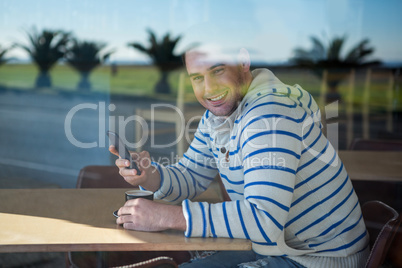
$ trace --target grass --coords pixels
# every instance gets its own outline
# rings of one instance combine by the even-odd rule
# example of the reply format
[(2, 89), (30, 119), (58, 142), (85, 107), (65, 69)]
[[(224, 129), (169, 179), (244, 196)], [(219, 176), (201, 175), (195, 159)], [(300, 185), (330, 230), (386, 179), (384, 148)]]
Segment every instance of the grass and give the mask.
[[(159, 79), (159, 72), (154, 66), (119, 66), (116, 76), (111, 75), (110, 66), (102, 66), (95, 69), (90, 76), (90, 81), (92, 85), (92, 91), (102, 93), (137, 96), (161, 97), (154, 94), (154, 86)], [(0, 84), (9, 88), (16, 88), (22, 90), (33, 90), (35, 82), (38, 71), (35, 65), (31, 64), (7, 64), (0, 66)], [(285, 69), (273, 70), (279, 79), (285, 83), (291, 85), (298, 84), (313, 95), (317, 101), (320, 93), (321, 81), (311, 73), (305, 70)], [(59, 64), (52, 69), (50, 73), (54, 91), (68, 91), (72, 92), (77, 91), (76, 86), (80, 79), (79, 75), (75, 70), (68, 66)], [(370, 106), (380, 109), (385, 109), (387, 102), (386, 93), (387, 81), (381, 81), (377, 82), (373, 81), (371, 87)], [(363, 101), (363, 97), (365, 73), (356, 73), (354, 103), (357, 106), (361, 106)], [(169, 99), (173, 100), (177, 91), (179, 73), (183, 70), (178, 70), (171, 73), (169, 80), (172, 89), (172, 93)], [(345, 100), (350, 89), (349, 88), (346, 80), (339, 85), (338, 89)], [(402, 94), (399, 96), (394, 96), (394, 102), (397, 110), (402, 110)], [(186, 80), (185, 88), (188, 96), (192, 96), (192, 89), (190, 81)], [(401, 88), (400, 80), (394, 87)], [(190, 97), (191, 101), (195, 101), (195, 97)]]
[[(93, 92), (125, 95), (144, 96), (151, 96), (156, 97), (154, 91), (154, 87), (159, 78), (159, 72), (155, 67), (149, 66), (119, 66), (117, 74), (113, 77), (109, 66), (102, 66), (95, 69), (90, 76), (90, 80)], [(7, 64), (0, 67), (0, 85), (21, 90), (33, 90), (35, 86), (35, 80), (39, 72), (34, 64)], [(55, 91), (77, 91), (77, 85), (80, 79), (79, 74), (73, 69), (66, 65), (56, 65), (50, 72), (52, 87)], [(172, 90), (172, 96), (176, 94), (178, 83), (179, 71), (175, 71), (170, 75), (169, 80)], [(192, 94), (192, 88), (190, 82), (186, 80), (186, 91)]]

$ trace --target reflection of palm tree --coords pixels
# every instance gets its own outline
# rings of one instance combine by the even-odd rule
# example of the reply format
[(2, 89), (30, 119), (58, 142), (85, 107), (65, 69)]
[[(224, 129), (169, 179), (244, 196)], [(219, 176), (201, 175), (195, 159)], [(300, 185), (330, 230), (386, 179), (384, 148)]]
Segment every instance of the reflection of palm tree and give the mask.
[(106, 60), (114, 51), (110, 51), (105, 53), (101, 56), (101, 52), (106, 46), (106, 44), (97, 42), (80, 41), (74, 40), (73, 44), (66, 54), (67, 62), (75, 69), (79, 72), (81, 76), (81, 80), (78, 84), (77, 88), (81, 90), (88, 91), (91, 89), (91, 86), (88, 78), (92, 70)]
[(5, 57), (6, 53), (10, 51), (9, 50), (13, 47), (9, 48), (2, 48), (0, 44), (0, 67), (3, 63), (4, 64), (9, 60), (11, 59)]
[(16, 45), (22, 48), (28, 52), (32, 59), (37, 65), (40, 71), (35, 83), (36, 87), (51, 87), (51, 82), (49, 74), (50, 69), (54, 66), (55, 63), (64, 56), (66, 50), (66, 46), (70, 39), (70, 34), (62, 31), (56, 31), (44, 30), (39, 34), (34, 28), (31, 34), (27, 33), (30, 45), (28, 46), (21, 44)]
[(170, 93), (170, 87), (167, 80), (169, 72), (182, 66), (181, 56), (174, 55), (173, 51), (175, 47), (181, 38), (181, 35), (171, 40), (169, 33), (166, 34), (160, 42), (158, 42), (157, 38), (152, 30), (148, 30), (150, 46), (147, 48), (142, 45), (138, 43), (129, 43), (128, 45), (146, 54), (151, 57), (154, 63), (157, 67), (161, 73), (161, 78), (154, 88), (157, 93)]
[(376, 60), (368, 60), (368, 57), (374, 52), (374, 48), (368, 46), (369, 44), (369, 40), (365, 39), (361, 41), (348, 52), (345, 57), (341, 57), (341, 51), (346, 40), (346, 37), (336, 37), (329, 42), (328, 46), (324, 46), (324, 42), (315, 37), (311, 37), (311, 39), (313, 46), (309, 51), (302, 48), (296, 48), (294, 51), (295, 56), (290, 60), (298, 66), (311, 69), (320, 79), (322, 77), (324, 70), (328, 70), (330, 72), (336, 72), (341, 75), (338, 75), (339, 79), (329, 80), (327, 82), (332, 95), (335, 95), (334, 99), (340, 99), (340, 95), (337, 92), (337, 86), (346, 75), (344, 71), (356, 68), (360, 68), (380, 64), (380, 61)]

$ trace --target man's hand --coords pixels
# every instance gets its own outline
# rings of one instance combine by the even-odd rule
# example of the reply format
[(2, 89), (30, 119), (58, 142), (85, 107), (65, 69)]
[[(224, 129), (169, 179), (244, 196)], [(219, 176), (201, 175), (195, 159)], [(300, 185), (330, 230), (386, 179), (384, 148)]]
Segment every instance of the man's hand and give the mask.
[(163, 204), (148, 200), (146, 199), (138, 198), (136, 199), (128, 200), (123, 207), (119, 209), (118, 214), (119, 216), (116, 221), (117, 224), (123, 224), (124, 229), (130, 229), (140, 231), (160, 231), (170, 229), (185, 231), (186, 227), (186, 223), (181, 206), (169, 205)]
[(137, 171), (134, 169), (127, 169), (130, 165), (129, 161), (120, 157), (115, 147), (112, 144), (109, 148), (109, 151), (113, 154), (119, 156), (115, 163), (119, 170), (120, 175), (129, 183), (134, 186), (140, 185), (146, 189), (154, 192), (158, 190), (160, 186), (160, 177), (159, 173), (156, 168), (151, 165), (151, 159), (149, 154), (146, 150), (139, 153), (134, 152), (130, 152), (132, 158), (136, 163), (138, 167), (141, 171), (141, 175), (137, 175)]

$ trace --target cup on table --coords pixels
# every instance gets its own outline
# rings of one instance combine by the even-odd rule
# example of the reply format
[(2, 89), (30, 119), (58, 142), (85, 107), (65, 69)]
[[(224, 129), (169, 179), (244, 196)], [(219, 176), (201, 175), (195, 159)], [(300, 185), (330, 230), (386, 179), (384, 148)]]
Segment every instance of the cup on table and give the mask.
[(127, 201), (132, 199), (141, 198), (147, 199), (149, 200), (153, 200), (153, 192), (144, 190), (130, 190), (125, 192), (125, 200)]
[[(142, 198), (150, 200), (153, 200), (153, 192), (149, 191), (145, 191), (139, 190), (135, 189), (137, 190), (130, 190), (125, 192), (125, 200), (127, 201), (131, 199)], [(116, 218), (120, 217), (118, 215), (118, 210), (117, 210), (113, 212), (113, 214)]]

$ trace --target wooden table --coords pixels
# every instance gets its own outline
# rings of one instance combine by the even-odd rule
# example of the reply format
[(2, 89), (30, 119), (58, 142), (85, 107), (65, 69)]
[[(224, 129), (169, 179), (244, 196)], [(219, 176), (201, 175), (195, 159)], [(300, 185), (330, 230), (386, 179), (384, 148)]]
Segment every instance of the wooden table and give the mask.
[(251, 250), (251, 242), (243, 239), (215, 238), (185, 238), (182, 231), (168, 231), (151, 233), (126, 230), (115, 223), (115, 217), (111, 214), (124, 204), (124, 195), (125, 189), (0, 189), (0, 252), (51, 252), (74, 251), (131, 251), (196, 250)]
[(402, 152), (369, 151), (339, 151), (339, 156), (343, 162), (349, 175), (352, 180), (360, 180), (383, 181), (393, 181), (402, 182)]
[[(125, 189), (0, 189), (0, 252), (81, 251), (135, 251), (192, 250), (251, 250), (251, 242), (247, 240), (219, 238), (185, 238), (182, 231), (169, 231), (153, 233), (132, 231), (126, 230), (116, 224), (112, 212), (123, 206)], [(393, 181), (402, 182), (402, 152), (341, 151), (339, 154), (352, 180)]]

